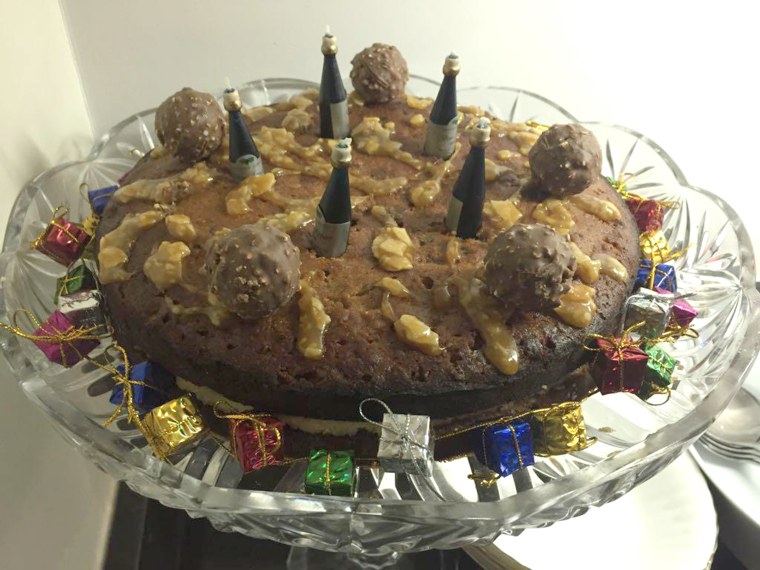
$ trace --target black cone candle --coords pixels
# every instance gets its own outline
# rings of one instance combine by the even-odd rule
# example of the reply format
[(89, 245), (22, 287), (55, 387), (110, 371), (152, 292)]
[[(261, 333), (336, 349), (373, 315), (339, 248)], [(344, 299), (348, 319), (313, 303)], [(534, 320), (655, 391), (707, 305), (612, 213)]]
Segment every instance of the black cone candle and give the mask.
[(323, 36), (321, 49), (324, 56), (322, 75), (319, 93), (320, 127), (320, 136), (324, 138), (341, 139), (348, 136), (350, 132), (348, 115), (347, 96), (340, 73), (336, 57), (337, 51), (337, 42), (335, 36), (327, 33)]
[(324, 193), (317, 208), (313, 238), (314, 247), (318, 255), (326, 257), (340, 257), (346, 252), (351, 224), (351, 209), (349, 179), (348, 169), (351, 162), (351, 139), (342, 139), (333, 149), (331, 159), (333, 169)]
[(457, 108), (456, 79), (460, 69), (460, 64), (458, 56), (451, 54), (446, 58), (443, 69), (444, 77), (429, 118), (424, 146), (424, 153), (428, 155), (447, 159), (452, 155), (455, 149), (458, 118)]
[(229, 155), (232, 173), (237, 180), (241, 180), (253, 175), (260, 175), (264, 173), (260, 154), (254, 142), (241, 111), (242, 105), (238, 91), (233, 88), (226, 88), (223, 96), (224, 106), (229, 115)]
[(482, 117), (471, 131), (470, 136), (471, 149), (455, 184), (445, 222), (448, 230), (456, 232), (457, 236), (464, 239), (475, 238), (482, 224), (482, 213), (485, 196), (485, 148), (490, 140), (490, 123), (488, 119)]

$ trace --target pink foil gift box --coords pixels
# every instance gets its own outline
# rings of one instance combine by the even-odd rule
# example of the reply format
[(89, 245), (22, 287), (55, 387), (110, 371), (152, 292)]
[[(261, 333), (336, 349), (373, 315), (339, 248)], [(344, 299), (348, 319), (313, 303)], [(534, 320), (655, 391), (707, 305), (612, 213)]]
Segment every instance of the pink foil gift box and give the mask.
[(92, 236), (77, 224), (68, 221), (62, 216), (57, 216), (50, 223), (46, 229), (33, 243), (33, 247), (64, 266), (68, 266), (81, 257), (84, 250)]
[(248, 420), (230, 419), (230, 430), (235, 448), (235, 453), (245, 474), (270, 465), (281, 465), (283, 461), (283, 443), (282, 436), (284, 429), (284, 423), (272, 417), (263, 417)]
[(85, 337), (67, 340), (66, 336), (76, 329), (74, 325), (65, 315), (58, 311), (54, 311), (50, 316), (33, 334), (34, 337), (51, 337), (47, 340), (32, 340), (49, 360), (67, 367), (72, 367), (99, 345), (99, 340)]
[[(678, 325), (680, 327), (688, 327), (698, 315), (697, 310), (689, 303), (685, 299), (681, 298), (674, 301), (671, 310), (671, 322)], [(672, 294), (668, 290), (657, 287), (655, 287), (655, 291), (662, 294)]]

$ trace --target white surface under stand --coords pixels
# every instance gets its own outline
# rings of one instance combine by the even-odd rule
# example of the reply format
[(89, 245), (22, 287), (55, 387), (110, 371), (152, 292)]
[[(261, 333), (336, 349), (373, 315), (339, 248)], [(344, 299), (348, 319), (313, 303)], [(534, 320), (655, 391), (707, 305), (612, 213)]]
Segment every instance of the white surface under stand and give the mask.
[[(727, 459), (714, 453), (698, 442), (692, 449), (692, 454), (716, 491), (715, 504), (721, 523), (721, 536), (726, 545), (749, 570), (760, 570), (760, 464), (745, 460), (741, 461)], [(760, 397), (760, 365), (757, 360), (745, 381), (744, 388), (757, 397)]]
[(465, 551), (487, 570), (551, 570), (580, 568), (587, 570), (704, 570), (709, 568), (717, 543), (718, 528), (712, 499), (705, 480), (693, 460), (684, 454), (660, 473), (619, 499), (580, 517), (557, 523), (548, 528), (527, 530), (518, 536), (502, 536), (492, 545), (481, 548), (468, 547)]

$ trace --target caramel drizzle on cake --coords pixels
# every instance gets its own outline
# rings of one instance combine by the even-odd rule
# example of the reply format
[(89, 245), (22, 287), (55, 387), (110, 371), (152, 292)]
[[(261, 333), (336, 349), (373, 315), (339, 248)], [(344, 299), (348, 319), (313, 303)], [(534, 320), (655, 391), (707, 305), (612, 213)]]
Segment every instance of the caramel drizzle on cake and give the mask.
[(569, 291), (564, 294), (560, 297), (560, 306), (553, 310), (565, 323), (577, 328), (582, 328), (589, 326), (597, 310), (597, 307), (594, 301), (596, 290), (589, 286), (574, 280)]
[(331, 318), (326, 312), (322, 301), (318, 298), (315, 290), (306, 280), (302, 278), (298, 304), (300, 311), (297, 346), (299, 351), (308, 359), (314, 360), (322, 358), (325, 350), (324, 337), (326, 331), (331, 322)]
[(160, 204), (172, 204), (186, 197), (192, 192), (202, 190), (213, 182), (216, 173), (207, 167), (206, 162), (201, 162), (174, 176), (156, 180), (148, 179), (136, 181), (119, 189), (114, 193), (113, 200), (122, 203), (128, 203), (134, 200), (148, 201)]
[[(281, 208), (280, 212), (261, 216), (258, 220), (289, 233), (313, 221), (319, 197), (293, 198), (276, 192), (278, 177), (299, 174), (326, 181), (330, 174), (329, 154), (336, 141), (321, 139), (304, 146), (295, 136), (309, 127), (312, 118), (306, 110), (315, 100), (314, 92), (295, 96), (288, 102), (244, 111), (252, 121), (264, 120), (276, 111), (287, 111), (278, 127), (262, 126), (252, 133), (262, 157), (274, 168), (267, 174), (247, 178), (226, 193), (224, 202), (229, 216), (243, 216), (252, 212), (251, 200), (261, 200)], [(430, 292), (434, 309), (441, 312), (456, 310), (454, 296), (485, 342), (483, 354), (502, 374), (513, 374), (518, 370), (519, 353), (508, 322), (513, 310), (491, 295), (455, 236), (448, 241), (443, 256), (454, 274), (444, 283), (437, 283)], [(372, 196), (386, 196), (406, 188), (412, 207), (425, 208), (434, 202), (462, 146), (459, 142), (453, 155), (447, 161), (418, 158), (404, 150), (401, 142), (394, 140), (395, 124), (367, 115), (353, 130), (355, 150), (365, 155), (387, 157), (413, 168), (416, 174), (383, 178), (351, 171), (351, 188)], [(131, 246), (140, 233), (165, 217), (168, 232), (180, 241), (162, 244), (144, 263), (144, 271), (160, 290), (176, 284), (192, 291), (183, 281), (182, 264), (190, 249), (182, 245), (198, 240), (198, 231), (189, 216), (156, 211), (126, 215), (117, 229), (102, 238), (100, 260), (103, 283), (125, 280), (132, 275), (124, 270)], [(484, 225), (491, 234), (508, 229), (519, 221), (543, 223), (566, 235), (574, 227), (573, 208), (607, 222), (620, 219), (621, 213), (613, 203), (588, 195), (576, 195), (566, 199), (547, 198), (535, 204), (523, 199), (519, 192), (507, 199), (487, 201), (484, 208)], [(570, 243), (577, 261), (576, 278), (554, 311), (557, 317), (573, 327), (588, 327), (596, 312), (593, 284), (603, 275), (622, 282), (629, 278), (621, 262), (606, 254), (587, 255), (576, 244)], [(379, 311), (391, 322), (398, 338), (412, 348), (434, 356), (443, 352), (439, 337), (430, 325), (407, 311), (397, 318), (390, 297), (403, 298), (406, 311), (417, 295), (397, 279), (385, 276), (375, 285), (383, 290)], [(167, 205), (207, 187), (218, 174), (203, 161), (177, 175), (162, 180), (140, 180), (117, 191), (116, 201), (145, 200)], [(417, 239), (398, 223), (385, 207), (374, 204), (369, 212), (381, 225), (370, 248), (381, 269), (391, 272), (413, 271)], [(314, 287), (302, 279), (299, 298), (298, 350), (309, 360), (321, 359), (325, 352), (325, 334), (332, 321)], [(540, 132), (533, 127), (496, 120), (492, 122), (493, 131), (516, 142), (519, 152), (504, 149), (494, 153), (497, 160), (508, 163), (527, 155)], [(231, 315), (210, 293), (205, 305), (186, 307), (166, 297), (167, 308), (175, 315), (204, 314), (217, 326)], [(486, 179), (493, 182), (511, 169), (490, 159), (486, 159)], [(461, 106), (460, 121), (471, 123), (487, 113), (477, 107)], [(432, 101), (407, 96), (407, 105), (413, 109), (425, 110)], [(209, 158), (211, 164), (223, 159), (228, 148), (224, 145)], [(351, 207), (356, 207), (370, 196), (353, 197)], [(410, 118), (410, 124), (421, 126), (420, 119)]]
[(595, 254), (592, 258), (600, 262), (600, 273), (609, 277), (618, 282), (624, 282), (628, 280), (628, 273), (624, 265), (617, 259), (607, 254)]
[(189, 216), (181, 214), (172, 214), (165, 217), (165, 224), (170, 235), (188, 244), (193, 242), (197, 237), (197, 231)]
[(100, 282), (106, 284), (129, 279), (133, 275), (124, 269), (129, 258), (129, 253), (135, 241), (141, 233), (154, 225), (165, 217), (165, 213), (160, 210), (151, 210), (141, 213), (126, 215), (118, 227), (101, 238), (98, 257)]
[(509, 375), (514, 374), (518, 369), (519, 357), (516, 343), (512, 334), (510, 326), (506, 324), (514, 309), (508, 309), (487, 291), (485, 284), (478, 277), (459, 275), (450, 280), (457, 289), (459, 301), (485, 341), (484, 355), (501, 373)]

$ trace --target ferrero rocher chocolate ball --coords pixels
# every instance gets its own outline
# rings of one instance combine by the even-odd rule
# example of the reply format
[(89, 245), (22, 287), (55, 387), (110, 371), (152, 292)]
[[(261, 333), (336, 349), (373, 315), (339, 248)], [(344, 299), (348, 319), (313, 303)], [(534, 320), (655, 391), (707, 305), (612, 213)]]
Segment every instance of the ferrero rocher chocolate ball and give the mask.
[(352, 68), (350, 76), (355, 91), (364, 102), (369, 104), (384, 103), (400, 97), (405, 93), (405, 87), (409, 77), (407, 63), (399, 51), (395, 46), (379, 43), (374, 44), (358, 53), (352, 60)]
[(551, 195), (559, 198), (580, 193), (600, 177), (601, 171), (602, 154), (600, 146), (595, 136), (590, 131), (578, 124), (569, 124), (565, 125), (555, 125), (542, 133), (530, 151), (528, 157), (534, 181)]
[(276, 228), (260, 224), (241, 226), (219, 237), (212, 238), (206, 245), (207, 253), (205, 268), (209, 276), (209, 289), (224, 306), (244, 319), (257, 319), (272, 313), (291, 299), (299, 287), (300, 271), (300, 256), (298, 248), (292, 243), (289, 236)]
[(205, 158), (220, 146), (224, 138), (226, 127), (226, 123), (223, 113), (216, 100), (212, 95), (186, 87), (165, 100), (157, 109), (155, 117), (155, 126), (157, 135), (161, 143), (174, 155), (189, 163), (195, 163)]
[(570, 247), (568, 238), (559, 234), (550, 227), (540, 224), (515, 224), (512, 228), (499, 234), (489, 245), (485, 260), (484, 281), (495, 296), (520, 310), (531, 311), (541, 311), (558, 306), (560, 301), (559, 297), (569, 289), (570, 281), (574, 274), (576, 266), (576, 260)]

